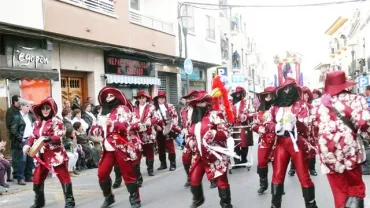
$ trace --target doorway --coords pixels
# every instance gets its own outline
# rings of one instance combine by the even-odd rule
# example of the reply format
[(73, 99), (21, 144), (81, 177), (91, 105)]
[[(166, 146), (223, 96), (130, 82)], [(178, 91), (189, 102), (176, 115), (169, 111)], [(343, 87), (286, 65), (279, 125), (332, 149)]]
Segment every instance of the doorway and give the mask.
[(87, 88), (86, 73), (74, 72), (66, 72), (62, 71), (61, 74), (61, 80), (62, 100), (63, 104), (67, 99), (70, 102), (72, 109), (79, 108), (81, 109), (83, 107), (84, 103), (87, 99), (87, 91), (86, 93)]

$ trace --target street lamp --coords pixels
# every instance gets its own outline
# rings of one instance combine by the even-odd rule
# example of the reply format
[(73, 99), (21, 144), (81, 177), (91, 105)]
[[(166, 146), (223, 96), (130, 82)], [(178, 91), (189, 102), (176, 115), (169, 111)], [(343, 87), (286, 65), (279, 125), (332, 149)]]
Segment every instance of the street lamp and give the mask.
[[(189, 25), (189, 19), (193, 17), (190, 16), (181, 16), (177, 18), (179, 19), (182, 29), (182, 31), (184, 36), (185, 48), (185, 59), (189, 58), (188, 57), (187, 42), (187, 37)], [(186, 72), (186, 93), (190, 92), (189, 91), (189, 76)]]

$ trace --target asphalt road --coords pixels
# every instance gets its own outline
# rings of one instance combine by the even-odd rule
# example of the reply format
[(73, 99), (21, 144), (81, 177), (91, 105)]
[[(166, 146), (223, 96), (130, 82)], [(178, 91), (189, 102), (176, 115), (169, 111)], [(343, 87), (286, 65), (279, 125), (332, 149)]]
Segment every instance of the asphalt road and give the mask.
[[(155, 177), (148, 177), (144, 163), (142, 163), (142, 167), (144, 179), (144, 184), (141, 190), (142, 207), (151, 208), (187, 208), (191, 203), (191, 195), (190, 190), (183, 187), (185, 180), (185, 175), (180, 158), (180, 154), (177, 154), (177, 162), (178, 166), (177, 170), (173, 172), (167, 171), (156, 171)], [(257, 195), (258, 183), (258, 178), (255, 163), (249, 172), (246, 168), (235, 170), (229, 177), (229, 181), (231, 185), (232, 203), (235, 208), (269, 208), (271, 197), (269, 189), (264, 195)], [(96, 173), (96, 169), (83, 172), (79, 177), (73, 177), (73, 189), (77, 207), (82, 208), (99, 208), (103, 201), (103, 197), (98, 184), (98, 179)], [(0, 196), (0, 208), (24, 208), (32, 205), (34, 194), (32, 190), (32, 184), (28, 184), (25, 188), (10, 192)], [(286, 193), (283, 198), (283, 208), (305, 208), (301, 190), (297, 177), (291, 177), (287, 176), (285, 184)], [(64, 207), (64, 198), (59, 181), (55, 178), (51, 178), (46, 181), (45, 195), (46, 199), (46, 207), (55, 208), (60, 208)], [(318, 176), (312, 177), (316, 186), (316, 197), (317, 203), (320, 208), (333, 208), (333, 198), (326, 178), (323, 174)], [(219, 199), (217, 189), (210, 189), (208, 181), (204, 177), (204, 192), (206, 200), (202, 207), (207, 207), (211, 208), (219, 207)], [(116, 198), (116, 203), (111, 207), (130, 207), (126, 189), (123, 185), (121, 188), (114, 190)], [(367, 190), (366, 208), (370, 208), (370, 191)], [(368, 187), (370, 186), (370, 177), (365, 175), (364, 180)], [(155, 168), (160, 164), (156, 159)], [(10, 184), (13, 186), (19, 186), (14, 184)], [(271, 179), (271, 170), (269, 173)]]

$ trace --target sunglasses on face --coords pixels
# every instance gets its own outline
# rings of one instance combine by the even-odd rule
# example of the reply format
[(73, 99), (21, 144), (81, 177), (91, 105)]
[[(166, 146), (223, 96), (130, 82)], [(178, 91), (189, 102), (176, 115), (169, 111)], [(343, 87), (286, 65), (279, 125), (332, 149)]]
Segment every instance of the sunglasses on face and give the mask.
[(146, 97), (140, 97), (137, 99), (146, 99)]
[(51, 107), (47, 105), (45, 105), (41, 107), (41, 111), (47, 111), (51, 109)]

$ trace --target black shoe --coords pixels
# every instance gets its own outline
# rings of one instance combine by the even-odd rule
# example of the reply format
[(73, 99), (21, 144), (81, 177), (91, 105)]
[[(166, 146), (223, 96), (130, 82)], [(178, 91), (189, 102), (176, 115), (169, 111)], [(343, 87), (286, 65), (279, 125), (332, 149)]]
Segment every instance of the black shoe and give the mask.
[(212, 189), (217, 187), (216, 182), (215, 184), (214, 180), (211, 180), (210, 183), (210, 188)]
[(0, 184), (0, 186), (1, 186), (5, 188), (9, 188), (10, 187), (9, 184), (5, 183), (4, 184)]
[(189, 188), (191, 185), (189, 179), (184, 185), (185, 188)]
[(303, 188), (302, 186), (302, 190), (305, 203), (306, 208), (318, 208), (316, 204), (315, 197), (315, 188), (316, 187), (312, 186), (308, 188)]
[(271, 208), (281, 208), (282, 198), (282, 196), (284, 192), (284, 184), (271, 184), (271, 189), (272, 197), (271, 204)]
[(141, 202), (140, 198), (139, 189), (138, 185), (135, 183), (128, 183), (130, 184), (126, 184), (127, 189), (130, 194), (129, 199), (131, 206), (131, 208), (140, 208), (141, 206)]
[(105, 198), (105, 199), (102, 205), (101, 204), (101, 208), (108, 208), (111, 204), (115, 203), (114, 194), (113, 196), (111, 188), (112, 184), (111, 178), (109, 178), (105, 181), (99, 182), (101, 189)]
[(288, 173), (289, 176), (295, 176), (296, 171), (294, 170), (296, 169), (290, 169)]
[(29, 208), (41, 208), (45, 206), (44, 188), (44, 184), (33, 184), (33, 190), (35, 193), (35, 198), (34, 205)]
[(62, 187), (65, 199), (65, 208), (74, 208), (75, 206), (75, 202), (73, 194), (72, 184), (62, 184)]
[(176, 170), (176, 155), (174, 154), (169, 154), (168, 158), (169, 156), (170, 166), (169, 171), (173, 171)]
[(231, 198), (230, 187), (229, 187), (225, 189), (218, 188), (219, 195), (220, 199), (220, 204), (222, 208), (233, 208), (232, 204), (231, 203)]
[(309, 170), (311, 176), (317, 176), (318, 175), (315, 169), (310, 169), (312, 170)]
[(203, 191), (202, 185), (198, 186), (191, 186), (191, 192), (193, 196), (193, 201), (190, 207), (191, 208), (196, 208), (202, 205), (204, 202), (205, 201)]
[(190, 164), (184, 164), (183, 167), (184, 165), (184, 169), (186, 173), (187, 179), (187, 181), (184, 186), (186, 188), (190, 187), (190, 178), (189, 174)]
[(119, 188), (121, 186), (122, 182), (122, 176), (120, 170), (118, 166), (114, 166), (115, 177), (115, 181), (112, 187), (114, 189)]
[(161, 164), (159, 168), (156, 169), (158, 170), (163, 170), (167, 169), (167, 164)]
[(154, 176), (154, 166), (153, 168), (154, 164), (154, 161), (152, 160), (146, 160), (148, 175), (150, 176)]
[(347, 199), (345, 207), (348, 208), (364, 208), (364, 199), (359, 197), (357, 197), (349, 196)]
[(167, 169), (166, 156), (166, 154), (159, 154), (159, 159), (161, 163), (160, 167), (156, 170), (163, 170)]

